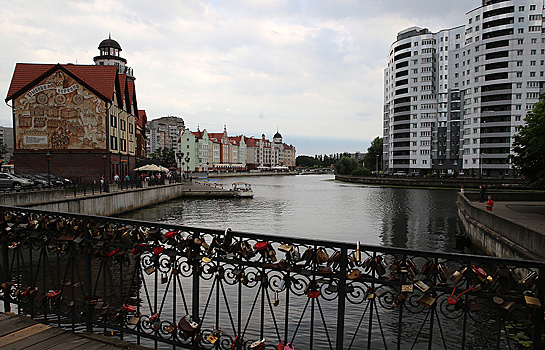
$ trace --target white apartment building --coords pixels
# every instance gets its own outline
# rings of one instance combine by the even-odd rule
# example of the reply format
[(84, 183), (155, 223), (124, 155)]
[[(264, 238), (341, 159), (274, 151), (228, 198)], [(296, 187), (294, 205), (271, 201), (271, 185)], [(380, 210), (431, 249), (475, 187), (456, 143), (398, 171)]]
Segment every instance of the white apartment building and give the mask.
[(384, 75), (384, 143), (383, 168), (389, 172), (400, 171), (443, 174), (461, 173), (478, 176), (513, 176), (513, 170), (509, 160), (514, 135), (522, 124), (527, 112), (532, 110), (542, 91), (544, 78), (545, 36), (542, 32), (543, 0), (483, 0), (481, 6), (466, 13), (465, 25), (432, 33), (427, 29), (412, 27), (398, 33), (397, 39), (391, 46)]
[(160, 148), (176, 148), (180, 134), (185, 128), (184, 120), (180, 117), (172, 116), (167, 116), (149, 121), (146, 126), (147, 152), (148, 156), (156, 151)]

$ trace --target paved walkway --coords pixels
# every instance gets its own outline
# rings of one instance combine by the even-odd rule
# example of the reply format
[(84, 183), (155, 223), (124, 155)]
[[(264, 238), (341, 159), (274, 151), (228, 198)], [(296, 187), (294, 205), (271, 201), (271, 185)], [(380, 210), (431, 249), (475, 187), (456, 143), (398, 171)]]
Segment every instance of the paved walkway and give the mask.
[(35, 321), (29, 318), (11, 313), (0, 314), (0, 349), (34, 349), (38, 350), (55, 349), (85, 349), (116, 350), (123, 349), (146, 350), (151, 350), (145, 347), (96, 334), (87, 334), (89, 333), (76, 334), (63, 329), (50, 327)]
[[(494, 214), (537, 232), (541, 233), (545, 235), (545, 202), (517, 201), (494, 201), (493, 214)], [(479, 203), (478, 201), (472, 203), (478, 207), (482, 206), (483, 209), (486, 209), (486, 203)]]

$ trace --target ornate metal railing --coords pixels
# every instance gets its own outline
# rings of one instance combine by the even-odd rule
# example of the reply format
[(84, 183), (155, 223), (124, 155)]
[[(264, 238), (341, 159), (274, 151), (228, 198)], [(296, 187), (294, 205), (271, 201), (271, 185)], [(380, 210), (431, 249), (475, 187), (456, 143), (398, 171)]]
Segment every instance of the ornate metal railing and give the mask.
[(103, 217), (77, 215), (6, 207), (0, 207), (0, 242), (1, 246), (0, 295), (5, 311), (15, 311), (45, 322), (80, 331), (97, 331), (158, 348), (229, 349), (281, 349), (280, 344), (292, 343), (284, 349), (460, 349), (541, 348), (543, 325), (543, 263), (467, 255), (420, 251), (268, 235), (215, 230)]

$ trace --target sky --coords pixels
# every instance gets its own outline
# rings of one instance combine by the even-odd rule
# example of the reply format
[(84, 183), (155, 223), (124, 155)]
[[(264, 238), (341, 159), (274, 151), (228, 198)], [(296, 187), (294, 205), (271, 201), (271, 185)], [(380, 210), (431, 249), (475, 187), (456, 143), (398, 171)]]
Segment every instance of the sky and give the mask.
[[(39, 0), (18, 1), (0, 0), (0, 89), (5, 100), (16, 63), (62, 63), (93, 64), (93, 57), (98, 55), (98, 44), (110, 35), (122, 48), (121, 55), (133, 69), (136, 80), (138, 108), (146, 110), (149, 120), (168, 115), (181, 116), (190, 130), (206, 129), (210, 132), (222, 132), (225, 125), (229, 135), (266, 136), (270, 141), (277, 130), (282, 134), (284, 142), (296, 146), (297, 155), (329, 154), (347, 152), (365, 152), (374, 138), (382, 137), (383, 75), (389, 50), (398, 32), (412, 26), (427, 28), (434, 32), (464, 24), (466, 12), (480, 6), (480, 0), (291, 0), (220, 0), (208, 1), (164, 0)], [(5, 103), (0, 105), (0, 126), (12, 126), (11, 108)]]

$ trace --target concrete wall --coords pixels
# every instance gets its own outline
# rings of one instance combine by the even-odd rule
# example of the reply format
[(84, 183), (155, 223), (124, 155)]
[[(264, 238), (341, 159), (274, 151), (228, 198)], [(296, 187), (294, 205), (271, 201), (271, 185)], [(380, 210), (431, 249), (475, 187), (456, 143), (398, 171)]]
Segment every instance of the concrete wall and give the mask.
[(500, 217), (493, 213), (476, 206), (465, 197), (459, 194), (457, 199), (458, 213), (458, 221), (461, 229), (474, 245), (488, 255), (498, 257), (530, 260), (545, 261), (545, 236), (537, 232)]
[(486, 184), (489, 189), (530, 189), (530, 184), (528, 180), (514, 179), (484, 178), (467, 178), (463, 177), (455, 178), (429, 178), (423, 177), (419, 178), (397, 177), (363, 177), (347, 175), (335, 175), (336, 180), (354, 183), (389, 186), (425, 187), (445, 187), (459, 189), (463, 185), (466, 190), (478, 190), (481, 184)]
[(63, 192), (63, 199), (50, 201), (46, 203), (22, 205), (30, 208), (43, 210), (74, 213), (91, 215), (108, 216), (144, 207), (176, 198), (181, 197), (183, 193), (183, 184), (173, 184), (139, 189), (135, 189), (116, 192), (91, 195), (74, 198), (64, 198), (64, 189)]
[(0, 196), (0, 205), (11, 206), (28, 206), (37, 203), (49, 202), (52, 201), (61, 200), (65, 198), (66, 189), (53, 189), (49, 190), (31, 191), (26, 191), (3, 193)]

